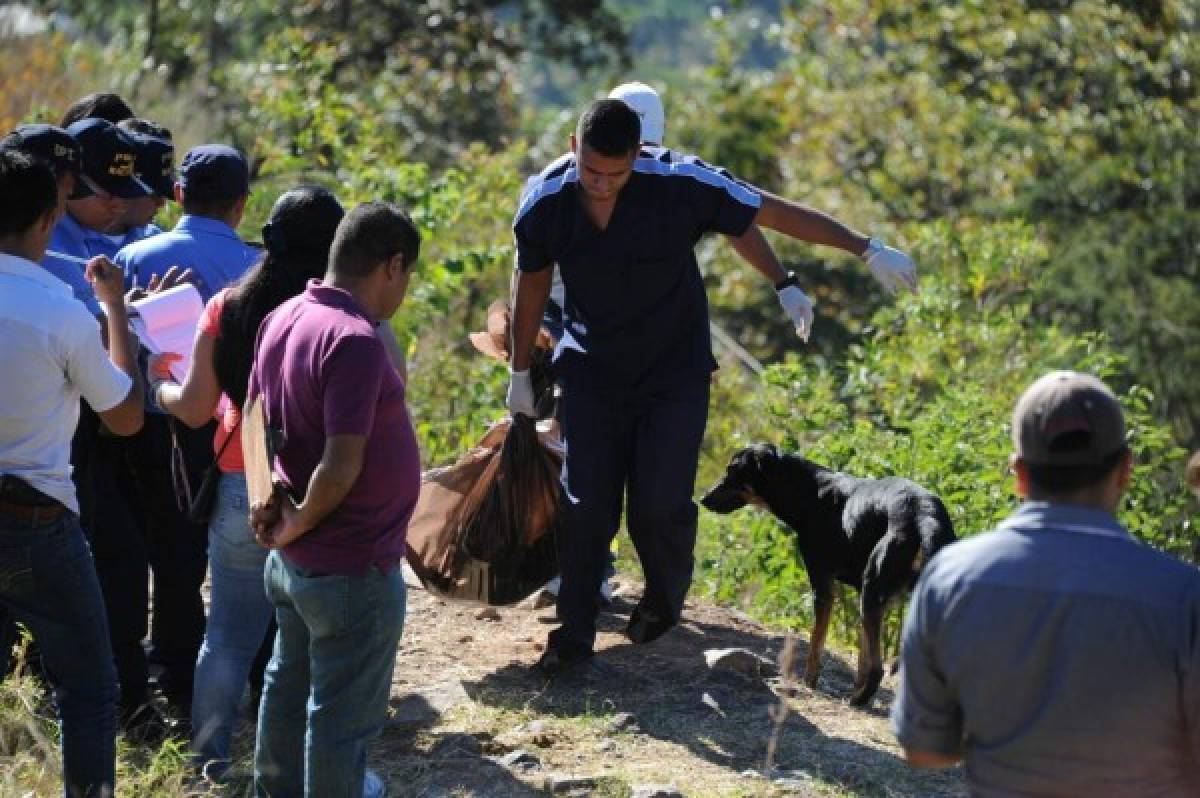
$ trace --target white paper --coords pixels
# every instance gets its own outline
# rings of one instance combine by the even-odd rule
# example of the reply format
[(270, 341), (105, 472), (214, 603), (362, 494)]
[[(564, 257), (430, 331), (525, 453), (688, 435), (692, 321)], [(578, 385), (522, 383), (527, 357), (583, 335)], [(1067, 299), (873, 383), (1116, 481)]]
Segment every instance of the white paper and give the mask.
[(183, 357), (171, 365), (171, 373), (181, 384), (190, 368), (193, 343), (204, 306), (203, 300), (194, 285), (184, 283), (165, 291), (155, 293), (131, 303), (131, 325), (144, 346), (153, 353), (177, 353)]

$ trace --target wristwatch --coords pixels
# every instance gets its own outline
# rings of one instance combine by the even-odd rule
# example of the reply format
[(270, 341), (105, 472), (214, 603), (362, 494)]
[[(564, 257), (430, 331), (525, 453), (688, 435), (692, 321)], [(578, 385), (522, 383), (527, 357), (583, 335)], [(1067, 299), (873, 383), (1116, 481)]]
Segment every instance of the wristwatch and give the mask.
[(781, 280), (774, 285), (775, 292), (779, 292), (788, 287), (799, 287), (799, 282), (796, 273), (793, 271), (788, 271), (784, 279)]

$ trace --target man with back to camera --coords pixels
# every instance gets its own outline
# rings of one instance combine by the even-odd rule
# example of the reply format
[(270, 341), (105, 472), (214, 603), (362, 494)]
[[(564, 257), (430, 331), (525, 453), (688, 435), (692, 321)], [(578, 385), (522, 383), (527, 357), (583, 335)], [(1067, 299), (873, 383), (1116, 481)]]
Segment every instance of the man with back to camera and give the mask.
[(420, 236), (407, 214), (394, 205), (372, 201), (350, 211), (337, 227), (324, 280), (311, 282), (304, 293), (275, 309), (261, 324), (247, 402), (260, 395), (265, 423), (281, 431), (282, 445), (275, 454), (275, 473), (282, 487), (268, 508), (253, 508), (251, 520), (260, 543), (272, 549), (266, 564), (266, 587), (279, 627), (260, 708), (254, 774), (256, 796), (379, 797), (387, 791), (380, 777), (365, 769), (367, 747), (385, 722), (395, 656), (405, 616), (405, 583), (399, 566), (406, 550), (406, 532), (420, 489), (420, 463), (416, 437), (405, 402), (405, 384), (375, 329), (395, 313), (405, 296), (419, 252)]
[(142, 426), (142, 391), (133, 346), (127, 334), (121, 273), (102, 256), (89, 261), (85, 272), (106, 312), (111, 350), (106, 354), (93, 316), (72, 297), (71, 290), (39, 265), (61, 210), (54, 173), (48, 165), (23, 153), (0, 149), (0, 340), (0, 372), (7, 376), (0, 384), (0, 614), (24, 623), (36, 638), (51, 683), (60, 720), (66, 796), (112, 796), (115, 782), (115, 709), (117, 689), (104, 607), (92, 559), (79, 522), (79, 506), (70, 473), (69, 455), (81, 397), (91, 405), (114, 434), (131, 435)]
[(236, 231), (244, 213), (249, 191), (249, 165), (244, 155), (232, 147), (218, 144), (206, 144), (191, 149), (184, 155), (173, 190), (174, 199), (182, 206), (184, 214), (173, 230), (129, 244), (117, 254), (115, 261), (125, 270), (127, 285), (146, 286), (154, 275), (162, 277), (171, 266), (187, 267), (193, 271), (193, 282), (206, 302), (216, 293), (242, 276), (261, 254), (259, 250), (243, 242)]
[[(175, 423), (152, 407), (142, 432), (126, 443), (126, 458), (138, 495), (150, 567), (154, 575), (151, 661), (164, 667), (158, 681), (159, 689), (178, 713), (187, 716), (191, 700), (195, 662), (204, 633), (205, 619), (201, 589), (207, 568), (207, 525), (191, 522), (172, 481), (180, 479), (178, 459), (172, 464), (173, 440), (182, 454), (182, 468), (194, 490), (212, 459), (213, 423), (194, 429)], [(206, 303), (214, 294), (241, 277), (260, 256), (259, 250), (244, 243), (237, 233), (249, 191), (249, 164), (238, 150), (224, 145), (208, 144), (189, 149), (182, 160), (172, 193), (185, 212), (173, 230), (139, 240), (122, 248), (113, 259), (125, 272), (127, 288), (146, 286), (175, 267), (189, 271), (191, 280)]]
[(994, 531), (945, 547), (924, 569), (904, 624), (899, 688), (891, 722), (909, 763), (918, 767), (949, 767), (963, 760), (972, 796), (1104, 796), (1135, 798), (1196, 796), (1200, 785), (1200, 572), (1136, 540), (1114, 516), (1130, 483), (1133, 466), (1120, 405), (1110, 390), (1094, 376), (1059, 370), (1036, 380), (1018, 401), (1012, 420), (1016, 489), (1026, 502)]
[(636, 643), (652, 642), (677, 622), (690, 584), (697, 515), (692, 495), (713, 367), (706, 301), (693, 250), (702, 234), (713, 231), (741, 238), (739, 253), (775, 284), (788, 317), (804, 337), (811, 322), (811, 305), (751, 225), (765, 224), (850, 250), (867, 248), (868, 239), (823, 214), (761, 193), (685, 155), (659, 160), (652, 152), (639, 153), (641, 126), (637, 115), (624, 101), (609, 98), (588, 106), (572, 139), (572, 150), (527, 184), (514, 223), (518, 269), (514, 296), (512, 377), (507, 398), (510, 412), (535, 415), (528, 371), (533, 344), (551, 286), (553, 265), (559, 265), (565, 290), (564, 329), (554, 363), (564, 390), (559, 410), (568, 451), (564, 466), (565, 538), (560, 549), (562, 581), (558, 604), (562, 626), (553, 632), (538, 667), (552, 673), (591, 658), (595, 638), (596, 600), (607, 556), (627, 491), (627, 524), (645, 574), (646, 589), (625, 632)]

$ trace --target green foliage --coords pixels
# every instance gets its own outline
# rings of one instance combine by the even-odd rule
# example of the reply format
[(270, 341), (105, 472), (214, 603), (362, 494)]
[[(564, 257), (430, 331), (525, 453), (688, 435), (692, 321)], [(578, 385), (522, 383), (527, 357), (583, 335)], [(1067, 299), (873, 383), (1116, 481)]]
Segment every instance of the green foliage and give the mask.
[[(1064, 2), (917, 4), (872, 0), (787, 4), (739, 2), (727, 16), (659, 0), (629, 17), (630, 24), (668, 26), (667, 61), (658, 71), (667, 76), (668, 142), (911, 249), (921, 267), (921, 294), (887, 300), (856, 260), (786, 241), (774, 241), (818, 305), (814, 341), (799, 347), (763, 282), (714, 240), (700, 245), (715, 319), (769, 366), (764, 377), (726, 368), (717, 377), (698, 482), (712, 481), (736, 446), (769, 439), (830, 466), (868, 475), (903, 474), (942, 494), (964, 536), (988, 529), (1012, 509), (1007, 418), (1019, 390), (1047, 368), (1084, 368), (1108, 378), (1125, 401), (1139, 465), (1122, 518), (1141, 538), (1182, 557), (1197, 542), (1196, 519), (1180, 482), (1182, 451), (1200, 400), (1197, 180), (1196, 6), (1183, 0), (1138, 4), (1083, 0)], [(174, 128), (223, 129), (255, 158), (257, 180), (241, 232), (253, 239), (280, 191), (310, 180), (331, 187), (346, 204), (385, 198), (409, 207), (423, 234), (422, 256), (409, 299), (394, 322), (411, 360), (408, 394), (427, 466), (453, 460), (503, 411), (504, 367), (480, 357), (465, 341), (490, 301), (506, 293), (512, 255), (509, 225), (523, 176), (562, 150), (575, 112), (530, 107), (517, 68), (539, 24), (562, 34), (550, 44), (557, 70), (620, 63), (595, 56), (616, 39), (606, 11), (596, 2), (497, 4), (480, 0), (364, 3), (327, 0), (282, 9), (253, 0), (99, 5), (71, 0), (45, 0), (40, 7), (65, 8), (124, 52), (84, 57), (80, 46), (38, 56), (49, 72), (85, 65), (123, 91), (155, 83), (137, 60), (143, 47), (171, 81), (195, 73), (200, 96), (181, 83), (174, 106), (161, 97), (140, 108)], [(730, 518), (703, 514), (696, 580), (699, 590), (782, 623), (804, 625), (811, 612), (807, 582), (787, 531), (766, 515), (747, 510)], [(563, 104), (577, 109), (594, 86), (568, 82)], [(27, 96), (18, 116), (63, 104)], [(528, 140), (510, 140), (520, 121), (533, 126)]]
[[(787, 56), (773, 72), (759, 73), (725, 59), (717, 76), (694, 71), (679, 90), (694, 94), (709, 85), (738, 87), (719, 96), (773, 117), (770, 128), (748, 122), (737, 132), (712, 132), (710, 102), (675, 106), (673, 119), (707, 155), (737, 159), (741, 150), (770, 154), (778, 161), (784, 195), (803, 199), (848, 221), (890, 235), (888, 227), (941, 220), (1019, 220), (1036, 226), (1053, 253), (1030, 311), (1077, 331), (1101, 330), (1126, 358), (1138, 380), (1154, 392), (1157, 411), (1170, 419), (1180, 440), (1200, 441), (1200, 329), (1194, 322), (1200, 312), (1200, 164), (1194, 131), (1200, 128), (1200, 102), (1195, 79), (1200, 63), (1196, 34), (1200, 8), (1188, 0), (1143, 4), (1090, 0), (1007, 3), (910, 3), (891, 0), (843, 0), (825, 4), (795, 4), (784, 12), (777, 39)], [(871, 298), (874, 289), (809, 271), (805, 285), (850, 293), (849, 301), (824, 310), (851, 335), (837, 338), (837, 350), (851, 339), (861, 300)], [(746, 319), (766, 342), (760, 352), (780, 351), (759, 320)], [(812, 260), (787, 247), (783, 253), (806, 270)], [(704, 150), (739, 135), (739, 149)]]
[(563, 66), (574, 75), (627, 64), (626, 35), (620, 20), (596, 0), (419, 0), (330, 0), (282, 5), (261, 0), (190, 0), (172, 4), (161, 0), (115, 0), (101, 4), (86, 0), (37, 0), (35, 9), (66, 15), (75, 30), (142, 59), (142, 73), (160, 69), (177, 87), (199, 81), (204, 109), (228, 126), (235, 139), (249, 138), (245, 111), (253, 109), (264, 91), (287, 81), (286, 74), (303, 48), (322, 49), (319, 82), (295, 83), (308, 103), (329, 92), (390, 108), (390, 124), (411, 157), (446, 163), (465, 146), (477, 140), (495, 146), (514, 129), (517, 62), (531, 56)]
[[(872, 317), (869, 332), (838, 366), (792, 359), (771, 366), (758, 385), (738, 374), (717, 389), (718, 402), (733, 401), (713, 408), (721, 420), (710, 426), (701, 481), (716, 478), (732, 450), (754, 440), (768, 440), (829, 467), (863, 476), (901, 475), (929, 488), (944, 498), (960, 537), (986, 532), (1016, 507), (1006, 463), (1011, 450), (1009, 417), (1018, 395), (1033, 379), (1051, 369), (1070, 368), (1097, 373), (1119, 389), (1125, 409), (1137, 462), (1136, 476), (1119, 517), (1142, 540), (1185, 558), (1199, 540), (1195, 510), (1181, 480), (1185, 453), (1153, 414), (1153, 394), (1129, 379), (1128, 363), (1102, 334), (1077, 334), (1031, 313), (1033, 298), (1041, 294), (1048, 252), (1030, 229), (1017, 223), (991, 224), (965, 230), (942, 223), (909, 228), (916, 254), (935, 276), (926, 280), (921, 293), (882, 308)], [(718, 599), (745, 603), (764, 617), (800, 625), (812, 616), (807, 577), (795, 556), (792, 535), (770, 516), (747, 510), (730, 517), (704, 516), (699, 557), (702, 586)], [(843, 604), (839, 616), (842, 632), (850, 640), (854, 609)]]

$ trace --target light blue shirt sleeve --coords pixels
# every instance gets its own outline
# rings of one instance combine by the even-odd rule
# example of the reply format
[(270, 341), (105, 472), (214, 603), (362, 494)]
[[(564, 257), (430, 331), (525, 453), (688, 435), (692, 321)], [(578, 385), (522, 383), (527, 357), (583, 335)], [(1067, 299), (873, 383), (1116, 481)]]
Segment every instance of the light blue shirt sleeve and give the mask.
[(69, 286), (75, 299), (81, 302), (94, 317), (103, 315), (101, 307), (95, 296), (94, 289), (86, 277), (83, 264), (58, 256), (63, 255), (87, 260), (91, 256), (82, 245), (74, 240), (63, 230), (61, 225), (56, 227), (52, 234), (47, 253), (40, 264), (54, 276)]

